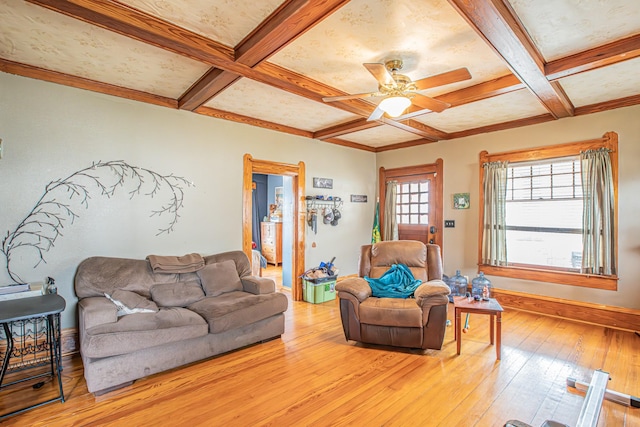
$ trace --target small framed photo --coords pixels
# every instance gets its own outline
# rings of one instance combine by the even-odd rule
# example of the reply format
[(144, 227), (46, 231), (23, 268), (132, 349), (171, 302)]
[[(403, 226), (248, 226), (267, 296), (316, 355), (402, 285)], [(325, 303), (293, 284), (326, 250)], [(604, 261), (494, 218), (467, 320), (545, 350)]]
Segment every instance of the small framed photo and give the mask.
[(315, 188), (332, 189), (333, 187), (333, 179), (327, 178), (314, 177), (313, 180), (313, 187)]
[(453, 208), (456, 209), (469, 209), (470, 205), (470, 194), (468, 193), (455, 193), (453, 196)]

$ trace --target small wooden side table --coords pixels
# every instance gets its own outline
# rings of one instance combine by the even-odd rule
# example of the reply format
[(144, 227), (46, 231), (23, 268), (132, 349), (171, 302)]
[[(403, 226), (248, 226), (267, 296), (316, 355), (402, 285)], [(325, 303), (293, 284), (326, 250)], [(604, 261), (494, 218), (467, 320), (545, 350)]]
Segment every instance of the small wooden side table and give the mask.
[[(462, 324), (461, 317), (462, 313), (487, 314), (490, 316), (490, 344), (494, 345), (494, 330), (495, 328), (495, 342), (497, 359), (501, 360), (501, 315), (504, 310), (495, 298), (491, 298), (487, 301), (482, 300), (478, 301), (464, 297), (454, 297), (455, 321), (455, 337), (457, 344), (457, 354), (460, 355), (461, 348), (462, 328)], [(498, 327), (493, 328), (496, 322)]]
[[(59, 391), (59, 395), (46, 401), (33, 403), (27, 407), (5, 414), (0, 415), (0, 420), (5, 418), (45, 404), (57, 401), (65, 402), (61, 374), (60, 321), (60, 314), (66, 307), (65, 299), (57, 294), (46, 294), (46, 295), (10, 300), (0, 301), (0, 323), (6, 343), (2, 357), (2, 366), (0, 370), (0, 390), (12, 385), (41, 377), (57, 377)], [(49, 365), (51, 371), (22, 378), (7, 384), (3, 384), (4, 377), (9, 368), (9, 363), (12, 358), (17, 359), (15, 370), (19, 371), (29, 368)]]

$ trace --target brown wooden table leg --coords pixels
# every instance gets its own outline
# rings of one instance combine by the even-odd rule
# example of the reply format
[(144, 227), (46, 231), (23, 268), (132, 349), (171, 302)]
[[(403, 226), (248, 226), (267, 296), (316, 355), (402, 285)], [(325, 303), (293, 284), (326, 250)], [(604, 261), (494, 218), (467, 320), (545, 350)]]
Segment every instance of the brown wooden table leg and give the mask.
[(497, 359), (500, 360), (501, 358), (501, 312), (497, 312), (496, 317), (497, 317), (496, 322), (497, 320), (496, 337), (496, 349)]
[(461, 311), (463, 311), (456, 307), (455, 312), (455, 334), (457, 350), (457, 355), (460, 355), (461, 347)]
[(489, 315), (490, 329), (490, 344), (493, 345), (494, 345), (494, 337), (495, 333), (494, 330), (495, 316), (492, 314)]

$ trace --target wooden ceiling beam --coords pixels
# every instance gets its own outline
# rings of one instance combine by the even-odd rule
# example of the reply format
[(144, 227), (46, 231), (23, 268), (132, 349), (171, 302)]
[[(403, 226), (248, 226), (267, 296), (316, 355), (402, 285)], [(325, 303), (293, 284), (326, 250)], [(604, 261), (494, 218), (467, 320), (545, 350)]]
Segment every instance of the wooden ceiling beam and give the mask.
[(0, 71), (25, 77), (41, 80), (76, 88), (82, 89), (146, 103), (176, 109), (178, 102), (174, 99), (136, 90), (71, 75), (11, 61), (0, 58)]
[[(97, 26), (208, 64), (230, 73), (249, 78), (318, 102), (322, 102), (322, 97), (340, 95), (340, 91), (265, 61), (251, 67), (237, 61), (233, 49), (197, 34), (117, 2), (109, 0), (27, 0), (27, 1)], [(208, 91), (221, 90), (233, 82), (234, 77), (222, 72), (211, 71), (191, 87), (180, 99), (179, 106), (192, 108), (207, 97)], [(408, 120), (402, 123), (386, 119), (385, 123), (429, 139), (437, 140), (442, 132), (412, 120)], [(375, 107), (366, 101), (356, 99), (332, 103), (333, 106), (367, 118)], [(314, 8), (315, 12), (324, 11), (326, 16), (345, 1), (334, 0), (327, 2), (307, 2), (312, 8), (316, 5), (325, 5), (325, 8)], [(290, 37), (292, 41), (297, 36), (293, 32)], [(317, 15), (314, 24), (321, 20)]]
[(114, 1), (108, 0), (26, 0), (32, 3), (117, 33), (180, 55), (199, 61), (226, 69), (230, 69), (239, 73), (247, 68), (241, 64), (235, 64), (233, 49), (229, 47), (195, 33)]
[(640, 57), (640, 33), (636, 35), (609, 43), (601, 46), (550, 62), (545, 65), (545, 73), (548, 80), (552, 81), (572, 75), (610, 65), (620, 62), (635, 58)]
[(235, 51), (236, 61), (252, 67), (264, 61), (289, 44), (305, 32), (309, 30), (322, 21), (348, 2), (350, 0), (327, 0), (321, 1), (299, 0), (289, 0), (284, 3), (236, 46)]
[(180, 109), (192, 111), (204, 104), (217, 94), (221, 92), (241, 78), (240, 75), (213, 67), (204, 75), (190, 88), (179, 98), (178, 103)]
[(382, 124), (377, 121), (368, 121), (364, 118), (356, 120), (330, 127), (314, 132), (314, 139), (326, 140), (347, 134), (381, 126)]
[(193, 112), (211, 117), (227, 120), (259, 127), (289, 134), (301, 136), (308, 138), (312, 138), (313, 134), (312, 132), (299, 129), (292, 127), (250, 117), (205, 106), (201, 106), (194, 110)]
[(429, 139), (418, 139), (414, 140), (398, 143), (377, 147), (375, 151), (378, 152), (390, 151), (398, 149), (411, 147), (421, 145), (431, 144), (437, 142)]
[[(298, 37), (324, 19), (338, 8), (345, 4), (348, 0), (334, 0), (321, 2), (305, 0), (291, 0), (284, 3), (277, 9), (236, 46), (234, 50), (235, 62), (249, 67), (253, 67), (269, 58)], [(229, 71), (215, 69), (211, 69), (179, 99), (180, 108), (192, 110), (202, 105), (226, 89), (241, 77), (237, 74)]]
[(325, 142), (337, 145), (363, 150), (363, 151), (376, 152), (376, 148), (369, 146), (341, 139), (335, 138), (329, 138), (322, 141)]
[(401, 122), (390, 119), (383, 116), (380, 121), (386, 124), (416, 135), (429, 140), (436, 141), (447, 138), (447, 134), (441, 131), (414, 120), (408, 120)]
[(454, 139), (486, 133), (526, 126), (547, 122), (556, 119), (550, 114), (543, 114), (541, 115), (500, 123), (469, 129), (463, 131), (453, 132), (449, 134), (449, 139)]
[[(322, 96), (331, 96), (343, 94), (335, 89), (266, 62), (253, 68), (236, 61), (233, 49), (197, 34), (152, 16), (110, 0), (26, 0), (32, 3), (134, 39), (213, 66), (289, 92), (301, 96), (321, 102)], [(342, 107), (348, 111), (357, 110), (361, 116), (373, 110), (369, 103), (357, 102), (342, 103)], [(217, 84), (202, 79), (194, 85)]]
[(583, 106), (576, 108), (576, 116), (589, 114), (601, 112), (613, 109), (621, 108), (640, 104), (640, 95), (635, 95), (627, 97)]
[(471, 26), (507, 64), (515, 75), (526, 85), (552, 115), (556, 119), (573, 115), (573, 107), (567, 96), (554, 85), (549, 82), (544, 71), (544, 60), (533, 43), (510, 7), (506, 2), (495, 0), (447, 0)]

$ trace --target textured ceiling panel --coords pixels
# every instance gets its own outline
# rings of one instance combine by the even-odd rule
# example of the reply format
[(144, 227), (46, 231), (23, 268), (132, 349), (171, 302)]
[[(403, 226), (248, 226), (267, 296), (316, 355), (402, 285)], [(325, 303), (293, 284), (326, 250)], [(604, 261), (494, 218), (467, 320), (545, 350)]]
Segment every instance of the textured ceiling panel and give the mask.
[(359, 118), (359, 116), (300, 97), (245, 78), (236, 83), (209, 102), (205, 104), (206, 106), (296, 128), (310, 131), (314, 131)]
[(231, 47), (235, 46), (281, 4), (283, 0), (189, 0), (173, 1), (151, 0), (125, 0), (127, 4), (142, 11), (197, 33)]
[(377, 147), (419, 139), (416, 135), (404, 131), (390, 126), (381, 126), (341, 136), (340, 139), (374, 147)]
[(403, 0), (352, 0), (329, 17), (271, 58), (272, 62), (349, 93), (359, 93), (377, 90), (377, 82), (361, 64), (399, 58), (405, 62), (402, 72), (414, 80), (462, 67), (468, 67), (474, 79), (447, 86), (447, 90), (452, 90), (506, 74), (508, 69), (445, 0), (422, 2)]
[(612, 42), (617, 39), (637, 34), (640, 24), (640, 1), (615, 0), (508, 0), (547, 62)]
[[(476, 133), (529, 125), (532, 118), (555, 110), (559, 118), (566, 115), (558, 105), (569, 103), (579, 107), (597, 104), (597, 108), (584, 108), (581, 112), (599, 111), (640, 102), (640, 58), (636, 58), (640, 36), (640, 0), (509, 0), (516, 20), (498, 0), (457, 1), (459, 10), (445, 0), (118, 0), (0, 0), (0, 70), (103, 93), (192, 110), (208, 99), (206, 106), (227, 112), (224, 118), (296, 134), (334, 135), (335, 125), (341, 125), (338, 139), (378, 147), (412, 141), (419, 143), (436, 138), (445, 139)], [(453, 105), (441, 113), (424, 114), (397, 127), (386, 125), (359, 131), (368, 111), (360, 101), (315, 102), (323, 96), (375, 92), (379, 84), (362, 63), (379, 63), (398, 58), (405, 63), (400, 73), (416, 80), (464, 67), (470, 71), (472, 79), (424, 90), (424, 95), (441, 96)], [(558, 60), (552, 70), (563, 75), (556, 93), (542, 81), (541, 64), (514, 33), (526, 32), (547, 61)], [(254, 69), (234, 62), (234, 57), (214, 52), (219, 44), (235, 47), (250, 34), (254, 35), (248, 50), (254, 58), (270, 58)], [(530, 89), (511, 92), (520, 81), (509, 71), (514, 68)], [(201, 35), (215, 42), (211, 47), (193, 34)], [(504, 58), (486, 42), (493, 39)], [(339, 106), (359, 111), (361, 115), (344, 112)], [(148, 25), (158, 19), (170, 25)], [(52, 9), (36, 6), (40, 1)], [(382, 98), (369, 99), (374, 104)]]
[(540, 115), (548, 112), (528, 90), (524, 89), (507, 94), (463, 105), (459, 107), (446, 110), (441, 113), (432, 113), (417, 117), (416, 120), (435, 128), (450, 133), (483, 126)]
[(603, 102), (614, 99), (640, 94), (640, 58), (629, 60), (604, 68), (597, 69), (592, 71), (574, 75), (560, 80), (561, 85), (576, 107)]
[(34, 66), (167, 97), (177, 98), (209, 68), (198, 62), (56, 13), (20, 0), (0, 0), (0, 20), (2, 24), (2, 31), (0, 35), (0, 57), (9, 58), (13, 61)]

